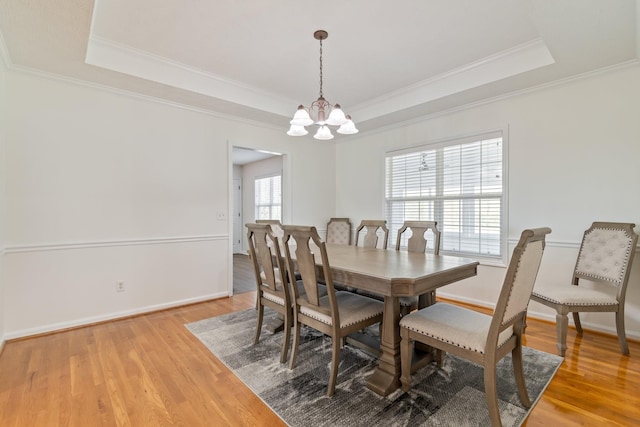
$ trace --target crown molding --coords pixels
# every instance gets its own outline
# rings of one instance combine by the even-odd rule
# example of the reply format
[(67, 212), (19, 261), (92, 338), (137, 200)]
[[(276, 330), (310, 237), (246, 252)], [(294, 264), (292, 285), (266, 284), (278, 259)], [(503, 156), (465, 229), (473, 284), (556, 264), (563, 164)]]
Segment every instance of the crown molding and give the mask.
[(362, 122), (400, 110), (409, 108), (480, 86), (556, 63), (542, 38), (538, 38), (452, 70), (370, 100), (363, 104), (355, 105), (350, 108), (351, 113), (358, 116), (358, 120)]
[(211, 110), (197, 107), (131, 91), (117, 88), (103, 84), (40, 70), (20, 65), (12, 64), (8, 69), (15, 72), (19, 72), (39, 77), (85, 87), (131, 98), (164, 105), (171, 107), (207, 115), (221, 119), (254, 126), (278, 131), (282, 131), (285, 127), (248, 119)]
[(119, 43), (91, 34), (88, 41), (85, 62), (92, 65), (175, 87), (247, 106), (287, 117), (291, 114), (292, 105), (297, 105), (295, 101), (233, 80), (212, 74), (196, 68)]
[[(469, 103), (429, 114), (422, 115), (418, 117), (362, 132), (356, 135), (351, 135), (350, 141), (361, 139), (369, 136), (420, 123), (440, 117), (471, 109), (530, 94), (575, 82), (585, 80), (602, 75), (633, 67), (640, 66), (640, 59), (636, 58), (628, 61), (579, 74), (563, 78), (496, 96)], [(337, 143), (347, 142), (346, 140), (334, 141)]]

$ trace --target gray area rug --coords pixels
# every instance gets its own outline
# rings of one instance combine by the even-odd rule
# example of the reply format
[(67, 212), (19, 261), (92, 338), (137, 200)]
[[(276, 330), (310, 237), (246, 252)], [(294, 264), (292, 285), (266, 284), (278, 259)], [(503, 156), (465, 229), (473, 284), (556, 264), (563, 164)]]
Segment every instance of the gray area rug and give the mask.
[[(287, 364), (279, 364), (282, 334), (271, 334), (263, 329), (259, 345), (252, 346), (256, 321), (256, 311), (251, 309), (184, 325), (290, 426), (454, 426), (458, 427), (490, 425), (484, 394), (482, 367), (450, 355), (446, 356), (443, 369), (429, 364), (413, 376), (412, 388), (408, 394), (399, 390), (384, 398), (370, 391), (366, 386), (366, 381), (377, 365), (376, 359), (364, 351), (348, 345), (343, 348), (335, 395), (331, 398), (326, 397), (331, 355), (331, 339), (303, 326), (301, 343), (296, 367), (290, 371)], [(527, 387), (531, 399), (535, 404), (561, 364), (561, 357), (524, 347), (523, 353)], [(530, 412), (519, 403), (510, 354), (500, 362), (498, 384), (499, 404), (503, 426), (519, 426)], [(275, 317), (275, 313), (265, 308), (265, 324)], [(377, 328), (371, 328), (366, 332), (376, 334)]]

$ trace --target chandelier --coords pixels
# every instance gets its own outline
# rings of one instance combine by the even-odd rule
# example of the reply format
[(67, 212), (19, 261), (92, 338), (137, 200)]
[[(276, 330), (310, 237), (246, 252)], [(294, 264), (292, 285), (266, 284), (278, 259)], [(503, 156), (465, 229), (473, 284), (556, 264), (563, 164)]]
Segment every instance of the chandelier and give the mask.
[(287, 133), (289, 136), (303, 136), (308, 134), (306, 126), (314, 125), (319, 128), (314, 136), (315, 139), (324, 140), (329, 140), (335, 138), (328, 126), (340, 126), (336, 131), (341, 134), (354, 134), (359, 132), (349, 115), (345, 115), (339, 104), (332, 105), (323, 98), (323, 79), (322, 42), (328, 37), (328, 33), (323, 30), (314, 31), (314, 38), (320, 41), (320, 83), (319, 98), (315, 101), (307, 108), (300, 104), (295, 114), (290, 122), (291, 126)]

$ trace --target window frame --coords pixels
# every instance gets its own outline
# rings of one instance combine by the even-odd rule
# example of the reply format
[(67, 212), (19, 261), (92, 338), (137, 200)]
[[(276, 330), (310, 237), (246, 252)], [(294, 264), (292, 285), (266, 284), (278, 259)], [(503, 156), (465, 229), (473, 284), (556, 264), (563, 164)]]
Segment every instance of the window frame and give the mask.
[[(478, 259), (483, 265), (493, 265), (503, 267), (507, 265), (508, 257), (508, 169), (508, 127), (484, 131), (417, 144), (410, 146), (389, 150), (384, 153), (383, 164), (384, 171), (383, 178), (383, 211), (390, 230), (390, 239), (395, 242), (398, 229), (403, 224), (392, 223), (389, 204), (393, 201), (401, 201), (403, 197), (388, 197), (388, 164), (389, 158), (402, 155), (440, 150), (449, 147), (458, 146), (474, 142), (497, 138), (502, 138), (502, 188), (500, 196), (476, 196), (470, 198), (477, 199), (487, 199), (492, 197), (500, 199), (500, 236), (499, 241), (500, 255), (488, 256), (477, 253), (463, 252), (447, 250), (444, 232), (439, 254)], [(468, 197), (464, 195), (446, 196), (442, 193), (429, 197), (420, 196), (416, 197), (404, 197), (409, 200), (443, 200), (447, 199), (462, 200)], [(420, 218), (426, 220), (438, 220), (438, 229), (442, 232), (445, 225), (442, 219), (443, 213), (438, 214), (434, 202), (434, 218)], [(413, 219), (402, 215), (405, 220)], [(440, 183), (436, 186), (442, 188), (442, 184)], [(444, 173), (444, 169), (440, 169), (440, 173)]]
[[(282, 209), (283, 187), (282, 173), (279, 172), (257, 176), (254, 177), (254, 220), (277, 220), (282, 221)], [(257, 187), (259, 181), (276, 178), (277, 177), (280, 181), (280, 199), (279, 203), (273, 203), (273, 189), (271, 184), (270, 189), (270, 196), (269, 194), (270, 203), (266, 204), (259, 204), (258, 199), (259, 193)], [(262, 218), (259, 214), (261, 207), (269, 207), (269, 218)], [(280, 213), (278, 217), (274, 217), (273, 212), (273, 207), (275, 206), (279, 207), (279, 211)]]

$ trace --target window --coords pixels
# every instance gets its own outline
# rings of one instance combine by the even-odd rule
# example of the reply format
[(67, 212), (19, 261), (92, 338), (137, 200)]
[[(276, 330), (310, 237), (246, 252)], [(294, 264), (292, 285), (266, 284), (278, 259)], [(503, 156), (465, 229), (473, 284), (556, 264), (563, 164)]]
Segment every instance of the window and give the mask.
[(506, 243), (505, 186), (506, 186), (503, 137), (502, 131), (387, 153), (386, 160), (385, 214), (392, 239), (405, 220), (436, 220), (442, 233), (440, 250), (442, 254), (479, 257), (505, 262)]
[(281, 188), (281, 174), (255, 179), (255, 219), (257, 220), (274, 219), (281, 220), (282, 193)]

